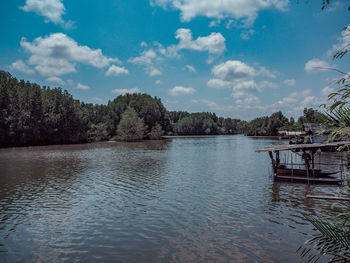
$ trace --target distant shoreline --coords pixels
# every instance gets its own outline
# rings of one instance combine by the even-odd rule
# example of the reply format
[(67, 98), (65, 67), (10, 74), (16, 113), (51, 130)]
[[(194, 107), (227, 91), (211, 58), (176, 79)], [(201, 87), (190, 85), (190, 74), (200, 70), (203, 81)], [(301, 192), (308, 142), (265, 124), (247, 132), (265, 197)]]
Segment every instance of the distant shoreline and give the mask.
[(161, 137), (165, 139), (176, 138), (205, 138), (219, 136), (227, 136), (244, 135), (242, 134), (215, 134), (213, 135), (169, 135), (163, 136)]

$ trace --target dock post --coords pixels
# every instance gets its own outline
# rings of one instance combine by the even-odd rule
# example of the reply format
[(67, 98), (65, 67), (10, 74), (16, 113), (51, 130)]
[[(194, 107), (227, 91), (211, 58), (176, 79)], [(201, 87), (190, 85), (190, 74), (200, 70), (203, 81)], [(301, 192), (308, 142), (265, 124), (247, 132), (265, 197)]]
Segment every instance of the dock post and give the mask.
[(276, 163), (273, 157), (273, 155), (271, 151), (268, 152), (272, 162), (272, 167), (274, 174), (277, 172)]
[(309, 158), (308, 155), (310, 154), (307, 154), (305, 149), (301, 150), (303, 151), (303, 156), (305, 163), (307, 176), (308, 180), (308, 184), (309, 184), (309, 180), (310, 166), (308, 158)]
[(276, 169), (279, 167), (280, 163), (280, 158), (279, 151), (276, 151)]

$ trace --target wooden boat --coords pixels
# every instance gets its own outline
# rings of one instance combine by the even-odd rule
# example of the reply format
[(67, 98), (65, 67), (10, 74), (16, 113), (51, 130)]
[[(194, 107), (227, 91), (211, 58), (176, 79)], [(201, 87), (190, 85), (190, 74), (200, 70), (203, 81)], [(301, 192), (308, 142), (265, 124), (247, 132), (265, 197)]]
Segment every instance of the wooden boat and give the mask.
[[(340, 146), (350, 144), (350, 141), (340, 141), (342, 142), (324, 143), (301, 144), (285, 145), (278, 145), (266, 147), (262, 149), (256, 150), (256, 152), (268, 152), (271, 160), (274, 177), (274, 181), (296, 182), (301, 183), (333, 184), (340, 184), (344, 181), (342, 179), (331, 176), (337, 172), (328, 172), (320, 170), (315, 168), (314, 156), (317, 151), (321, 151), (325, 149), (336, 149)], [(304, 163), (305, 169), (292, 169), (289, 167), (287, 167), (280, 162), (280, 151), (302, 152), (301, 156)], [(341, 178), (342, 176), (342, 169), (341, 171)]]
[(283, 174), (275, 174), (274, 176), (274, 180), (277, 181), (287, 182), (298, 183), (304, 183), (323, 184), (330, 184), (337, 185), (342, 183), (344, 181), (338, 178), (335, 178), (331, 176), (325, 178), (319, 177), (312, 177), (298, 176), (294, 176)]
[[(303, 169), (281, 168), (277, 168), (277, 174), (280, 175), (302, 176), (308, 177), (307, 176), (307, 170)], [(327, 172), (323, 171), (320, 169), (312, 169), (314, 170), (310, 170), (310, 177), (319, 177), (324, 178), (331, 177), (329, 176), (338, 173), (336, 172)]]

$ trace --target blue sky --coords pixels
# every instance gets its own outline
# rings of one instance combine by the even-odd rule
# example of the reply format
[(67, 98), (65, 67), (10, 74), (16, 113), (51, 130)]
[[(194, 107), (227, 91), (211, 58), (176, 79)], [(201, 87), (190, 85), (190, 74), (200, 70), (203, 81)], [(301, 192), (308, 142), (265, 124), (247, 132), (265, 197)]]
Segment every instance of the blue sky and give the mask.
[(328, 93), (338, 87), (332, 83), (341, 76), (333, 70), (323, 70), (331, 67), (348, 72), (349, 64), (348, 55), (341, 60), (332, 60), (334, 51), (350, 41), (349, 34), (342, 33), (342, 29), (349, 25), (348, 1), (332, 1), (330, 6), (321, 12), (322, 1), (254, 0), (229, 0), (223, 1), (201, 0), (106, 0), (102, 1), (34, 0), (1, 1), (0, 16), (1, 22), (0, 33), (2, 37), (0, 43), (0, 69), (8, 71), (15, 77), (50, 86), (59, 86), (69, 91), (76, 98), (86, 102), (105, 103), (124, 93), (140, 92), (159, 97), (169, 110), (204, 111), (214, 112), (221, 116), (239, 118), (248, 120), (258, 116), (268, 115), (280, 109), (287, 117), (300, 115), (304, 107), (317, 107), (326, 101)]

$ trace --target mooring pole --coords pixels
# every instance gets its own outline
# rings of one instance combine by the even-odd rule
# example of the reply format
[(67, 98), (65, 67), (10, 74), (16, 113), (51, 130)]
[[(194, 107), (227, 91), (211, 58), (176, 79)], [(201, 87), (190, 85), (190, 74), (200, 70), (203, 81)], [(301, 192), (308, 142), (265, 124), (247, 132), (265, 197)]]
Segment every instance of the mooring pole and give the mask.
[(315, 154), (314, 150), (311, 150), (312, 162), (312, 168), (313, 176), (315, 176), (314, 167), (314, 154)]
[(307, 154), (305, 149), (301, 150), (303, 151), (303, 155), (305, 163), (306, 170), (308, 181), (308, 185), (309, 183), (309, 174), (310, 170), (309, 172), (310, 167), (308, 158), (308, 154)]
[(272, 162), (272, 167), (274, 174), (277, 172), (276, 164), (274, 159), (273, 156), (272, 152), (270, 151), (268, 152)]
[(280, 164), (280, 160), (279, 151), (276, 151), (276, 168), (278, 168)]

